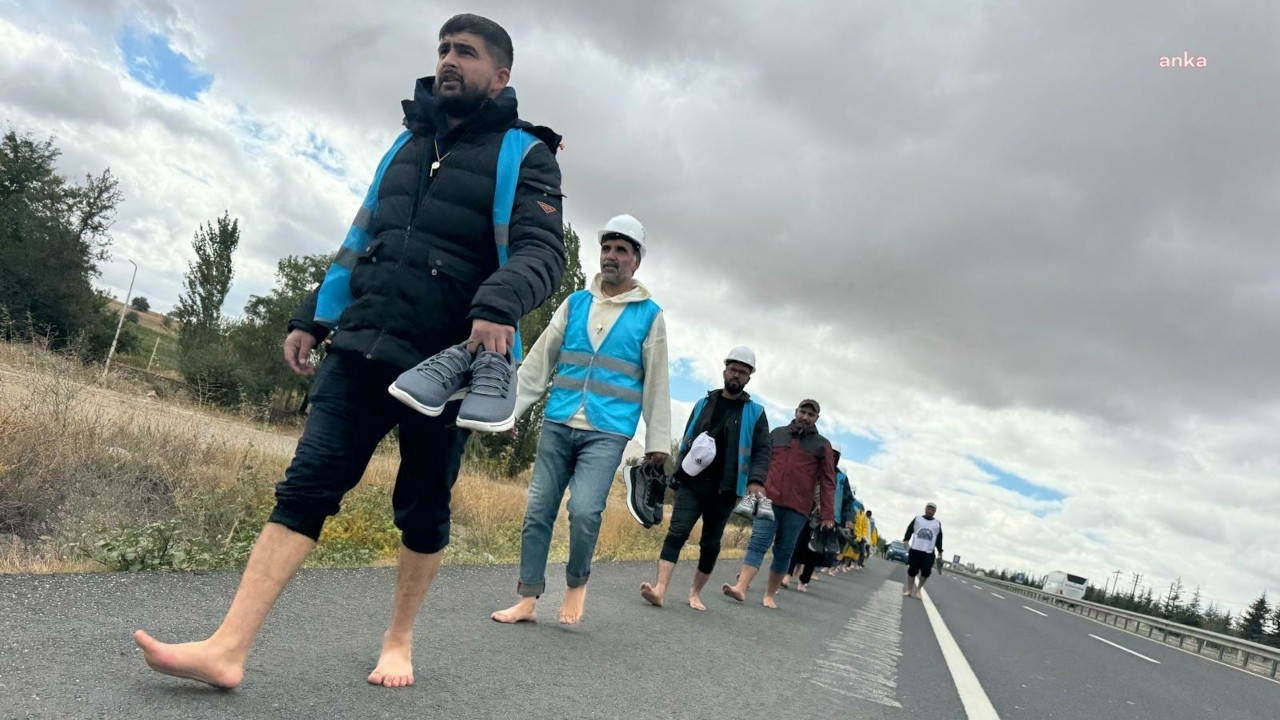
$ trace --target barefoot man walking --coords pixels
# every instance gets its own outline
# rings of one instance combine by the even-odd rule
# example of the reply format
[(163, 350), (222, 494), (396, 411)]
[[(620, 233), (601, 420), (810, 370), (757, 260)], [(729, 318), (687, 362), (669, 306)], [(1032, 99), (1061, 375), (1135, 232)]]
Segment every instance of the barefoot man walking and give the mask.
[(663, 313), (645, 286), (633, 277), (646, 253), (645, 228), (630, 214), (613, 217), (599, 233), (601, 270), (588, 289), (575, 292), (560, 305), (518, 372), (519, 384), (516, 415), (525, 413), (552, 385), (540, 436), (523, 525), (517, 604), (490, 615), (494, 621), (509, 624), (536, 620), (536, 602), (545, 589), (545, 575), (554, 526), (565, 491), (569, 491), (569, 555), (566, 570), (567, 589), (558, 615), (561, 624), (576, 625), (582, 616), (592, 560), (608, 496), (625, 449), (643, 415), (646, 424), (645, 463), (659, 468), (666, 462), (671, 445), (667, 341)]
[[(772, 563), (763, 603), (767, 608), (776, 609), (776, 595), (787, 570), (799, 535), (805, 526), (814, 503), (815, 489), (819, 496), (819, 514), (822, 529), (834, 528), (835, 458), (830, 442), (816, 431), (820, 408), (816, 400), (803, 400), (797, 408), (793, 422), (770, 432), (771, 457), (767, 477), (763, 491), (772, 504), (773, 518), (757, 516), (753, 522), (751, 540), (736, 584), (721, 586), (724, 594), (740, 602), (744, 600), (750, 583), (759, 571), (765, 554), (772, 544)], [(758, 492), (760, 487), (749, 488), (748, 492)]]
[[(515, 91), (508, 87), (513, 49), (507, 32), (491, 20), (461, 14), (446, 22), (439, 34), (436, 76), (418, 80), (413, 101), (403, 102), (405, 129), (384, 157), (359, 213), (322, 285), (294, 315), (283, 351), (292, 371), (308, 376), (310, 351), (332, 330), (337, 329), (311, 391), (311, 409), (293, 461), (276, 490), (276, 507), (255, 544), (229, 611), (211, 638), (198, 642), (168, 645), (139, 630), (134, 635), (148, 665), (160, 672), (229, 689), (240, 684), (249, 651), (269, 611), (316, 543), (327, 517), (337, 514), (343, 495), (359, 482), (380, 440), (399, 425), (401, 462), (391, 503), (402, 540), (392, 616), (370, 683), (391, 688), (413, 685), (412, 645), (414, 620), (438, 570), (450, 533), (450, 498), (468, 431), (456, 428), (457, 405), (433, 418), (416, 413), (389, 395), (386, 387), (405, 370), (459, 342), (505, 355), (520, 318), (543, 303), (558, 286), (565, 267), (559, 170), (554, 155), (560, 137), (517, 119)], [(508, 257), (500, 268), (494, 223), (497, 163), (508, 129), (519, 128), (541, 140), (527, 146), (506, 232)]]
[[(904, 542), (909, 543), (908, 562), (908, 579), (904, 596), (920, 598), (920, 594), (934, 567), (935, 552), (940, 559), (943, 552), (941, 523), (935, 518), (936, 506), (935, 502), (928, 502), (924, 514), (915, 518), (909, 525), (904, 536)], [(920, 577), (916, 586), (917, 576)]]
[[(755, 370), (755, 354), (745, 346), (731, 350), (724, 362), (723, 388), (711, 392), (696, 404), (687, 423), (674, 478), (679, 482), (669, 529), (660, 554), (656, 584), (642, 583), (641, 594), (651, 604), (661, 607), (681, 550), (689, 538), (695, 523), (701, 518), (700, 555), (688, 604), (697, 611), (707, 610), (700, 596), (719, 556), (723, 533), (732, 511), (749, 486), (763, 488), (769, 462), (769, 427), (764, 407), (753, 401), (744, 389)], [(696, 473), (693, 477), (681, 466), (695, 439), (704, 432), (715, 441), (715, 455), (704, 465), (700, 463), (690, 465)]]

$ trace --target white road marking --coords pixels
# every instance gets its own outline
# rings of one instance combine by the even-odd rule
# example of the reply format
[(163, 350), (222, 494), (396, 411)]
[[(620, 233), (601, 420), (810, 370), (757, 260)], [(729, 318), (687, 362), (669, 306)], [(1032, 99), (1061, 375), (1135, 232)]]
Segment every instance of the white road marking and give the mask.
[(1089, 634), (1089, 636), (1095, 639), (1154, 664), (1161, 664), (1160, 662), (1115, 643), (1093, 634)]
[(999, 720), (999, 717), (977, 678), (931, 600), (927, 590), (922, 590), (921, 594), (925, 610), (942, 652), (969, 720)]
[(1005, 597), (994, 592), (989, 593), (995, 597), (999, 599), (1006, 599)]
[(1048, 617), (1047, 614), (1029, 607), (1024, 605), (1023, 609), (1027, 610), (1043, 617)]
[(839, 637), (828, 641), (825, 657), (815, 661), (816, 668), (809, 682), (845, 696), (868, 700), (887, 707), (902, 708), (895, 698), (898, 662), (901, 657), (901, 625), (903, 596), (899, 585), (885, 582), (878, 591), (870, 597), (866, 604), (847, 624)]

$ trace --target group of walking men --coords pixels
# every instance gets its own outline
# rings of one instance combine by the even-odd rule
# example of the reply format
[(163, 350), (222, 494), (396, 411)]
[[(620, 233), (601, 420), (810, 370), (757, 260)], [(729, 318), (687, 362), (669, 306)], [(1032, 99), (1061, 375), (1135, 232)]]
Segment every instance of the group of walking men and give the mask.
[[(571, 625), (581, 618), (603, 510), (626, 444), (645, 419), (644, 505), (661, 508), (661, 471), (671, 446), (667, 337), (663, 312), (635, 275), (648, 251), (644, 227), (630, 215), (615, 216), (599, 233), (600, 273), (560, 305), (521, 363), (518, 322), (558, 290), (566, 264), (556, 132), (518, 119), (515, 91), (509, 85), (514, 49), (506, 31), (488, 18), (459, 14), (439, 31), (436, 74), (417, 81), (412, 99), (402, 102), (404, 130), (381, 160), (363, 203), (321, 285), (294, 314), (283, 348), (286, 362), (298, 375), (312, 375), (311, 352), (322, 342), (328, 347), (311, 388), (311, 408), (293, 460), (276, 490), (276, 506), (252, 550), (235, 596), (219, 628), (205, 641), (163, 644), (140, 629), (134, 635), (147, 663), (157, 671), (226, 688), (240, 684), (247, 656), (266, 616), (319, 538), (323, 525), (361, 478), (380, 441), (396, 427), (401, 461), (391, 499), (402, 542), (391, 617), (370, 683), (390, 687), (413, 685), (412, 629), (450, 540), (450, 497), (470, 431), (504, 431), (545, 394), (549, 393), (524, 519), (516, 604), (491, 616), (504, 624), (536, 619), (555, 520), (568, 490), (569, 552), (560, 621)], [(662, 606), (680, 551), (701, 518), (701, 554), (688, 603), (699, 610), (729, 514), (742, 505), (753, 517), (751, 540), (736, 583), (723, 585), (723, 594), (742, 602), (770, 547), (772, 556), (763, 603), (774, 608), (801, 532), (828, 533), (839, 523), (854, 524), (847, 508), (853, 492), (838, 476), (836, 454), (816, 428), (820, 403), (804, 399), (789, 424), (770, 431), (763, 407), (743, 391), (756, 369), (755, 355), (741, 347), (726, 357), (723, 387), (699, 401), (685, 428), (670, 524), (654, 583), (641, 587), (647, 601)]]

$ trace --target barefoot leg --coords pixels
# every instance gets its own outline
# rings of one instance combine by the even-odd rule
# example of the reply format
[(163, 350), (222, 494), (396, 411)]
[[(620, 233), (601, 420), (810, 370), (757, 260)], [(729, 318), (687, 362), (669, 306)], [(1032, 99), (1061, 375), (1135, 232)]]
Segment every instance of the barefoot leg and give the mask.
[(505, 624), (514, 624), (524, 622), (536, 622), (536, 609), (537, 597), (523, 597), (518, 603), (507, 609), (495, 612), (490, 617), (495, 621)]
[(135, 631), (134, 638), (150, 668), (165, 674), (200, 681), (217, 687), (230, 688), (237, 686), (242, 680), (244, 664), (254, 640), (269, 610), (315, 544), (310, 538), (276, 523), (268, 523), (256, 541), (235, 597), (221, 625), (209, 639), (194, 643), (172, 644), (159, 642), (142, 630)]
[(567, 589), (560, 609), (559, 618), (560, 623), (566, 625), (575, 625), (580, 621), (584, 611), (585, 599), (587, 588), (586, 584), (579, 587)]
[(642, 583), (641, 593), (645, 600), (657, 607), (662, 607), (664, 602), (665, 594), (675, 567), (675, 563), (663, 560), (659, 560), (656, 584), (652, 585), (646, 582)]
[(439, 569), (443, 556), (442, 552), (427, 554), (414, 552), (402, 546), (400, 550), (395, 602), (390, 626), (384, 635), (383, 647), (376, 667), (367, 679), (368, 683), (391, 688), (407, 687), (414, 684), (412, 660), (411, 656), (414, 623), (423, 601)]

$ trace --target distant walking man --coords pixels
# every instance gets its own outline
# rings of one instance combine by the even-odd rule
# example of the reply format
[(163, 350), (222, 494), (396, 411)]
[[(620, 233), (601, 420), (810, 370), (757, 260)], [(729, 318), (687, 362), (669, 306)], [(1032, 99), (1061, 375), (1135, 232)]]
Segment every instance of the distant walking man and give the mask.
[[(936, 506), (935, 502), (928, 502), (924, 514), (915, 518), (907, 528), (903, 540), (909, 544), (908, 561), (908, 581), (904, 596), (920, 598), (920, 593), (931, 574), (934, 564), (935, 552), (940, 559), (943, 552), (941, 523), (935, 518)], [(915, 584), (919, 575), (918, 585)]]
[[(688, 420), (680, 450), (675, 478), (679, 483), (669, 529), (660, 554), (656, 584), (642, 583), (641, 594), (651, 604), (661, 607), (681, 550), (688, 540), (695, 523), (701, 518), (700, 555), (688, 604), (697, 611), (707, 610), (700, 596), (720, 554), (723, 531), (734, 508), (749, 486), (763, 487), (767, 473), (770, 455), (768, 423), (764, 407), (753, 401), (744, 389), (755, 370), (755, 354), (745, 346), (732, 349), (724, 361), (723, 388), (711, 392), (696, 404)], [(696, 438), (705, 433), (715, 442), (714, 458), (684, 463)], [(687, 463), (697, 475), (692, 476), (682, 467)], [(642, 499), (635, 504), (641, 507), (650, 504)], [(635, 491), (644, 491), (643, 486), (636, 486)]]
[(803, 400), (797, 408), (793, 422), (770, 432), (771, 457), (765, 487), (749, 483), (748, 494), (764, 493), (772, 504), (773, 518), (756, 515), (747, 552), (736, 583), (721, 586), (724, 594), (740, 602), (744, 601), (750, 583), (758, 573), (765, 554), (772, 547), (772, 561), (763, 603), (766, 608), (776, 609), (776, 594), (788, 569), (798, 537), (806, 525), (817, 491), (820, 525), (825, 531), (834, 527), (835, 475), (835, 459), (830, 442), (816, 431), (816, 423), (821, 409), (816, 400)]
[(578, 623), (582, 615), (593, 556), (608, 496), (628, 441), (634, 436), (642, 415), (646, 424), (644, 463), (661, 469), (671, 449), (667, 338), (662, 311), (645, 286), (633, 277), (647, 251), (644, 227), (630, 214), (613, 217), (599, 233), (600, 269), (589, 289), (574, 292), (559, 306), (518, 372), (517, 417), (535, 403), (551, 385), (529, 490), (523, 528), (517, 592), (522, 598), (513, 606), (490, 615), (494, 621), (511, 624), (536, 620), (536, 603), (545, 588), (545, 575), (555, 522), (565, 493), (569, 491), (569, 555), (566, 570), (567, 587), (558, 618), (566, 626)]
[[(440, 565), (450, 534), (450, 499), (468, 432), (455, 426), (458, 407), (436, 417), (423, 416), (389, 396), (386, 388), (403, 372), (446, 348), (466, 342), (458, 368), (437, 368), (447, 378), (464, 371), (480, 346), (497, 358), (507, 353), (520, 318), (543, 303), (558, 287), (565, 267), (559, 169), (554, 156), (560, 136), (518, 119), (515, 92), (508, 85), (513, 52), (510, 35), (492, 20), (461, 14), (447, 21), (439, 32), (435, 76), (417, 80), (413, 100), (402, 103), (404, 130), (383, 158), (361, 208), (320, 288), (295, 313), (283, 346), (286, 363), (297, 374), (310, 375), (309, 352), (332, 331), (337, 329), (311, 391), (311, 409), (293, 460), (276, 489), (276, 506), (253, 548), (238, 589), (222, 624), (208, 640), (181, 644), (161, 643), (139, 629), (134, 635), (148, 665), (160, 672), (229, 689), (240, 684), (250, 649), (269, 611), (316, 543), (327, 517), (338, 514), (342, 497), (360, 481), (379, 442), (398, 425), (401, 462), (392, 499), (395, 524), (400, 530), (399, 568), (390, 623), (368, 683), (390, 687), (413, 685), (412, 639), (415, 620)], [(523, 129), (541, 140), (526, 147), (508, 223), (499, 229), (494, 221), (497, 167), (505, 137), (511, 128)], [(310, 635), (305, 645), (313, 648), (320, 636)], [(380, 611), (362, 604), (363, 614)]]

